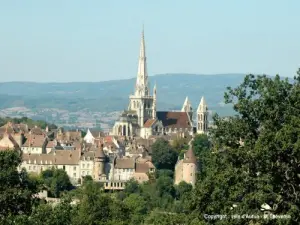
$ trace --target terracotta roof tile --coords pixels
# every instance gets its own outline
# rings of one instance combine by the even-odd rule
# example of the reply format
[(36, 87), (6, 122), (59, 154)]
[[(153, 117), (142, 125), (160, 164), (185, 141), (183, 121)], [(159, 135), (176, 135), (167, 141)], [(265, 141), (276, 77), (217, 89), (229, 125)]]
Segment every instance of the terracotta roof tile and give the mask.
[(134, 169), (135, 167), (135, 162), (133, 158), (117, 158), (115, 164), (115, 168), (121, 168), (119, 169), (125, 168), (123, 169), (128, 168)]
[(27, 139), (23, 145), (25, 147), (42, 147), (45, 142), (46, 138), (44, 135), (27, 135)]
[(144, 127), (149, 128), (155, 123), (156, 119), (149, 119), (145, 122)]
[(148, 181), (149, 179), (148, 175), (145, 173), (134, 173), (133, 178), (140, 183)]
[(157, 112), (157, 116), (158, 120), (162, 121), (163, 126), (167, 128), (183, 128), (183, 129), (187, 128), (191, 128), (192, 126), (190, 123), (188, 115), (186, 112), (173, 112), (159, 111), (161, 112)]

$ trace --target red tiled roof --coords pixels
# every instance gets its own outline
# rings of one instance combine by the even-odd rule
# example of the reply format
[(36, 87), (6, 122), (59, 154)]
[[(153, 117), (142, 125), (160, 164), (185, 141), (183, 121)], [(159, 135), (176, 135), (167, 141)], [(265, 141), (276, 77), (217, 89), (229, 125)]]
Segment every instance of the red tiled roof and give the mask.
[(112, 137), (110, 136), (105, 136), (104, 139), (105, 142), (111, 143), (112, 141)]
[(28, 135), (27, 138), (26, 142), (22, 145), (25, 147), (42, 147), (45, 142), (46, 138), (44, 135)]
[(186, 112), (170, 112), (160, 111), (162, 112), (157, 112), (157, 116), (158, 120), (160, 120), (165, 128), (183, 128), (183, 129), (187, 128), (191, 128), (192, 126), (190, 123), (188, 115)]
[(145, 122), (144, 127), (149, 128), (153, 125), (156, 120), (157, 119), (149, 119)]

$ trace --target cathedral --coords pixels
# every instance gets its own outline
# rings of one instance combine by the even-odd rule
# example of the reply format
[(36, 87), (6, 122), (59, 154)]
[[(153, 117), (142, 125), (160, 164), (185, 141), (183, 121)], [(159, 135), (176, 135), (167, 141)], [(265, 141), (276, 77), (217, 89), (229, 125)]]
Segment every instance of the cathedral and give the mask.
[(115, 122), (111, 134), (119, 136), (131, 137), (138, 136), (143, 138), (147, 138), (151, 136), (164, 135), (175, 133), (184, 133), (192, 135), (194, 133), (207, 133), (208, 129), (208, 106), (203, 96), (197, 109), (196, 122), (195, 120), (196, 125), (194, 128), (193, 113), (193, 108), (187, 96), (182, 108), (180, 111), (157, 111), (157, 87), (155, 83), (152, 95), (150, 93), (147, 69), (147, 60), (146, 55), (144, 31), (143, 30), (141, 40), (138, 67), (138, 71), (134, 93), (129, 96), (129, 101), (128, 110), (123, 111), (118, 121)]

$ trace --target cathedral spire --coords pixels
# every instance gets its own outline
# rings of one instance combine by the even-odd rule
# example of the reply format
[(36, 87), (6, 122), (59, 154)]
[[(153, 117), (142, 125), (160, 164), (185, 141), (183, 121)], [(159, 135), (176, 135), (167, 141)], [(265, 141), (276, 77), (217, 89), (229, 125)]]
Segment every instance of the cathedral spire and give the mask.
[(137, 75), (136, 86), (135, 95), (138, 96), (145, 96), (149, 95), (148, 79), (147, 68), (146, 56), (145, 43), (144, 33), (144, 29), (143, 27), (142, 34), (140, 48), (139, 60), (138, 65), (138, 71)]
[(202, 97), (199, 104), (197, 111), (200, 112), (206, 112), (207, 110), (207, 104), (203, 95)]
[(187, 96), (182, 107), (181, 111), (184, 112), (188, 112), (192, 111), (192, 107), (190, 102), (188, 98)]

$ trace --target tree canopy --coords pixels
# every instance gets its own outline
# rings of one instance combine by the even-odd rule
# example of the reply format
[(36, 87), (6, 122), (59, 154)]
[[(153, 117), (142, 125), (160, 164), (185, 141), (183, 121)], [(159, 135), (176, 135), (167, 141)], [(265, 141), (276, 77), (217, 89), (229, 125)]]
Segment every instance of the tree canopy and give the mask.
[(69, 177), (66, 172), (62, 169), (58, 169), (52, 168), (53, 169), (49, 169), (42, 171), (41, 176), (42, 183), (47, 187), (48, 191), (50, 191), (50, 195), (51, 195), (55, 197), (60, 197), (61, 192), (71, 190), (73, 187), (70, 181)]
[[(293, 221), (296, 225), (300, 220), (299, 214), (300, 198), (300, 141), (299, 137), (300, 131), (300, 70), (292, 83), (286, 79), (282, 80), (278, 75), (274, 78), (263, 76), (246, 75), (243, 83), (236, 88), (229, 88), (225, 95), (226, 104), (232, 104), (238, 115), (224, 119), (216, 115), (214, 121), (216, 128), (212, 130), (211, 135), (213, 142), (213, 152), (207, 156), (205, 169), (201, 173), (201, 178), (197, 183), (196, 188), (191, 199), (190, 209), (197, 215), (199, 219), (203, 220), (203, 214), (237, 214), (262, 215), (261, 207), (265, 204), (270, 205), (269, 213), (275, 215), (289, 215), (291, 220), (272, 220), (272, 224), (289, 224)], [(248, 224), (255, 223), (255, 219), (230, 219), (223, 221), (209, 221), (218, 224)], [(261, 223), (268, 223), (268, 220), (262, 220)]]
[(25, 170), (18, 171), (18, 167), (21, 161), (21, 156), (20, 152), (12, 150), (8, 150), (4, 151), (0, 151), (0, 222), (9, 223), (6, 219), (10, 216), (28, 215), (31, 213), (33, 205), (37, 202), (34, 196), (38, 191), (38, 187), (35, 181), (30, 179), (28, 175)]
[(170, 146), (169, 142), (163, 139), (157, 139), (153, 145), (151, 146), (152, 152), (152, 160), (157, 169), (165, 169), (174, 170), (174, 168), (178, 158), (178, 153)]

